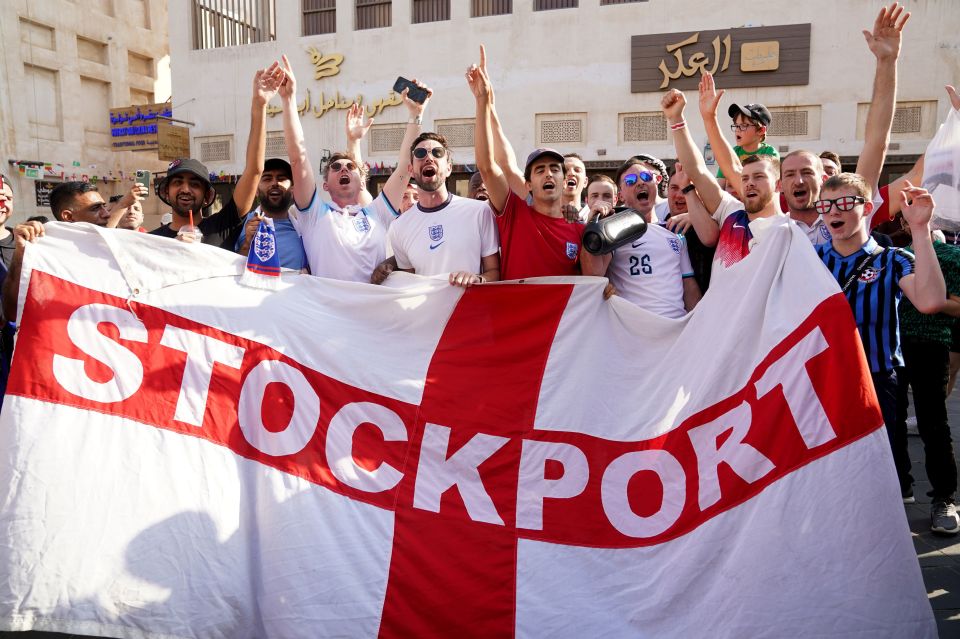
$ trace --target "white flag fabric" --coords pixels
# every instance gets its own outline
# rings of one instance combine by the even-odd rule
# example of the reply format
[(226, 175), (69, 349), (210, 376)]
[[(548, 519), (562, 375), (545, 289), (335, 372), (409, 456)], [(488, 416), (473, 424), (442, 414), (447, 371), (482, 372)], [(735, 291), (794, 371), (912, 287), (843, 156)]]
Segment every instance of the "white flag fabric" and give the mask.
[(680, 320), (663, 319), (616, 298), (604, 302), (600, 278), (551, 278), (457, 289), (440, 280), (395, 273), (383, 287), (285, 273), (276, 292), (242, 287), (243, 259), (215, 248), (131, 233), (52, 223), (26, 254), (20, 294), (20, 329), (0, 425), (0, 629), (35, 629), (113, 637), (276, 638), (355, 637), (669, 637), (936, 637), (936, 628), (913, 549), (879, 409), (849, 308), (803, 234), (784, 220), (770, 228), (748, 258), (724, 271), (692, 314)]

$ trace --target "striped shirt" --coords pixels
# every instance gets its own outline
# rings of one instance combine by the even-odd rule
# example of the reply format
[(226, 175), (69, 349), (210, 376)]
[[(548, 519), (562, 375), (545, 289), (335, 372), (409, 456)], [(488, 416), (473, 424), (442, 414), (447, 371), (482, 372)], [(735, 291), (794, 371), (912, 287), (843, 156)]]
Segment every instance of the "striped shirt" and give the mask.
[[(900, 346), (898, 307), (902, 294), (899, 284), (900, 279), (913, 273), (914, 259), (912, 254), (901, 249), (886, 248), (881, 252), (869, 259), (868, 264), (854, 283), (847, 289), (846, 296), (853, 313), (871, 372), (883, 373), (903, 364)], [(871, 237), (862, 248), (851, 255), (845, 257), (833, 250), (832, 242), (815, 247), (818, 254), (842, 288), (863, 255), (873, 252), (878, 246), (877, 242)]]

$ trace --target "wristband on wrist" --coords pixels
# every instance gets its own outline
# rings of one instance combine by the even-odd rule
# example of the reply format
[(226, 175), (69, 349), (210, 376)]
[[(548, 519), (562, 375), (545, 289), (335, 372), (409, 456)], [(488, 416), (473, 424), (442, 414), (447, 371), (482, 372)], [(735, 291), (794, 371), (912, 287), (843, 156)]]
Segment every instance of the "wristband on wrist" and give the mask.
[(414, 117), (413, 117), (408, 120), (408, 123), (413, 124), (421, 124), (422, 122), (422, 115), (418, 115)]
[(694, 184), (690, 184), (682, 188), (681, 191), (684, 195), (688, 194), (696, 188)]
[(486, 281), (483, 275), (482, 274), (478, 274), (477, 277), (478, 277), (480, 281), (479, 283), (485, 283)]
[(686, 127), (686, 122), (685, 120), (681, 120), (680, 122), (673, 124), (669, 125), (672, 131), (676, 131), (682, 129)]

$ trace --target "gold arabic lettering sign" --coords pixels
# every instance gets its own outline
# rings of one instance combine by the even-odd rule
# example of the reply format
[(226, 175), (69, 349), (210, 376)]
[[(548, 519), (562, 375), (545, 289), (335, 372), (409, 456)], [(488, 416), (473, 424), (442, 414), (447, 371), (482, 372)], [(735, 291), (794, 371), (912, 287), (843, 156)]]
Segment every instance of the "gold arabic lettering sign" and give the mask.
[(696, 89), (701, 75), (705, 70), (717, 76), (717, 85), (723, 88), (804, 85), (809, 83), (810, 23), (779, 26), (633, 36), (631, 51), (631, 92), (636, 93), (659, 91), (675, 88), (683, 90)]
[[(312, 99), (310, 88), (306, 88), (304, 101), (298, 104), (298, 111), (301, 117), (311, 113), (318, 119), (331, 110), (347, 110), (354, 101), (364, 107), (368, 119), (377, 116), (386, 108), (396, 106), (403, 103), (401, 96), (395, 92), (391, 90), (387, 96), (365, 104), (365, 98), (361, 93), (353, 97), (342, 96), (339, 90), (335, 90), (335, 95), (325, 96), (324, 92), (320, 90), (318, 99)], [(315, 69), (314, 80), (338, 75), (345, 56), (337, 53), (325, 55), (314, 47), (310, 47), (307, 52)], [(282, 107), (273, 105), (267, 105), (267, 113), (271, 118), (282, 112)]]

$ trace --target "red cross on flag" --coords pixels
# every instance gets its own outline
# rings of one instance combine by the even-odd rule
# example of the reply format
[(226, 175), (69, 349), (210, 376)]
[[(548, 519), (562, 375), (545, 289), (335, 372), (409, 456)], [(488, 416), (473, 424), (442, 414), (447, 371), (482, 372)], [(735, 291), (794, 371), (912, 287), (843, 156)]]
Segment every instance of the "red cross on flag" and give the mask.
[(114, 637), (260, 638), (373, 637), (816, 636), (935, 637), (936, 630), (913, 548), (877, 403), (849, 308), (803, 235), (785, 222), (769, 229), (746, 259), (722, 273), (696, 310), (684, 320), (661, 319), (620, 299), (602, 300), (603, 279), (559, 278), (457, 289), (440, 280), (394, 273), (383, 288), (285, 273), (277, 292), (240, 286), (243, 259), (215, 248), (81, 225), (49, 224), (47, 236), (28, 248), (21, 282), (20, 329), (0, 430), (0, 629), (36, 629)]

